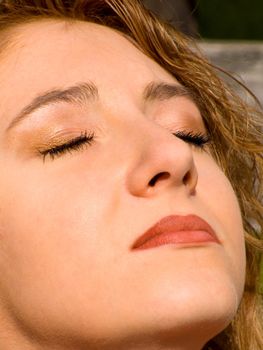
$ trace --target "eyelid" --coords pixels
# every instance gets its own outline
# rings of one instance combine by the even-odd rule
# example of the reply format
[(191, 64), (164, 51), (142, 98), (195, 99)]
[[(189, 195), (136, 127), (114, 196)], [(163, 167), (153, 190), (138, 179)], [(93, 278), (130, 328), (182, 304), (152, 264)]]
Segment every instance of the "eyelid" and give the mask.
[[(53, 160), (58, 157), (62, 156), (66, 153), (71, 153), (74, 151), (78, 151), (83, 149), (83, 147), (89, 146), (93, 142), (95, 137), (94, 132), (88, 133), (86, 129), (85, 132), (81, 131), (79, 135), (72, 138), (64, 138), (65, 133), (63, 133), (63, 141), (55, 142), (48, 147), (43, 148), (38, 150), (38, 154), (40, 154), (43, 158), (43, 162), (45, 162), (45, 158), (48, 156)], [(179, 138), (183, 141), (191, 144), (198, 148), (203, 148), (210, 140), (209, 136), (205, 133), (186, 130), (178, 130), (177, 132), (173, 132), (173, 135)], [(57, 140), (57, 134), (55, 138)]]
[(199, 148), (204, 148), (204, 146), (211, 142), (210, 136), (205, 132), (202, 132), (198, 131), (198, 132), (186, 130), (180, 130), (172, 134), (179, 138), (183, 141), (187, 143), (189, 143)]
[(73, 151), (77, 151), (83, 149), (83, 147), (89, 146), (94, 140), (95, 136), (94, 132), (92, 132), (88, 133), (86, 129), (83, 133), (83, 131), (77, 136), (69, 138), (68, 139), (54, 144), (47, 147), (43, 149), (38, 149), (38, 154), (39, 154), (43, 157), (43, 161), (45, 161), (46, 156), (48, 156), (53, 160), (56, 158), (61, 156), (67, 153), (72, 153)]

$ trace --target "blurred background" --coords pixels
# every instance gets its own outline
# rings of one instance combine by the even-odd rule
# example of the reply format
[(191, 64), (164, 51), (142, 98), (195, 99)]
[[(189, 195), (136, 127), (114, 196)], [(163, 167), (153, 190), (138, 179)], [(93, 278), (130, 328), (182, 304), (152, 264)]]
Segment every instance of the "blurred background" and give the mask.
[(143, 0), (145, 5), (163, 18), (188, 35), (192, 36), (198, 40), (203, 51), (213, 63), (229, 71), (247, 85), (258, 98), (263, 106), (263, 0)]

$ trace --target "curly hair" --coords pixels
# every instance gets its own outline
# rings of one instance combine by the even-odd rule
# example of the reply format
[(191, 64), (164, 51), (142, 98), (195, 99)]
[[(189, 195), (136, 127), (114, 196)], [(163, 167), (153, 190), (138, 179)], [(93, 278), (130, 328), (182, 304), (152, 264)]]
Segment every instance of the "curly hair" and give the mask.
[[(263, 250), (263, 136), (263, 115), (260, 107), (249, 105), (238, 96), (231, 89), (218, 75), (221, 70), (210, 63), (202, 55), (193, 40), (183, 35), (168, 23), (164, 22), (144, 7), (141, 1), (136, 0), (5, 0), (0, 3), (0, 54), (3, 54), (12, 42), (16, 28), (22, 24), (42, 19), (53, 18), (71, 22), (77, 20), (93, 22), (107, 26), (125, 34), (127, 38), (133, 42), (136, 47), (159, 64), (176, 78), (179, 83), (187, 87), (191, 92), (201, 112), (204, 121), (212, 140), (211, 151), (213, 156), (232, 184), (239, 202), (243, 219), (244, 232), (246, 243), (247, 264), (246, 279), (244, 294), (236, 316), (228, 327), (205, 345), (204, 350), (258, 350), (263, 348), (262, 289), (260, 292), (260, 262)], [(248, 91), (245, 86), (233, 79)]]

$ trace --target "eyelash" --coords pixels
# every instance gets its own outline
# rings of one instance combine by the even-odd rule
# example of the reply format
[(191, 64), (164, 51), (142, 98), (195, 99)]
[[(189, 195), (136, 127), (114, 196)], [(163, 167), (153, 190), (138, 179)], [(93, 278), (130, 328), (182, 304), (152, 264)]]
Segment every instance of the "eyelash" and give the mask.
[(49, 157), (53, 160), (56, 158), (61, 156), (66, 153), (70, 153), (73, 151), (78, 151), (83, 149), (92, 144), (95, 136), (93, 132), (88, 134), (86, 130), (85, 132), (78, 136), (61, 145), (53, 146), (53, 147), (43, 151), (39, 151), (43, 158), (43, 161), (45, 161), (46, 156), (51, 156)]
[[(93, 132), (88, 134), (86, 130), (84, 133), (77, 137), (72, 139), (65, 143), (60, 145), (54, 146), (53, 147), (43, 151), (39, 151), (43, 158), (43, 162), (48, 155), (53, 160), (56, 158), (61, 156), (66, 153), (70, 153), (73, 151), (78, 151), (83, 149), (91, 145), (94, 141), (95, 136)], [(209, 136), (205, 134), (186, 131), (179, 131), (172, 134), (185, 142), (193, 145), (198, 148), (203, 148), (206, 144), (210, 142)]]
[(204, 146), (210, 142), (210, 137), (206, 134), (199, 132), (200, 133), (195, 133), (191, 131), (179, 131), (175, 133), (172, 134), (187, 143), (191, 144), (196, 147), (201, 149), (205, 147)]

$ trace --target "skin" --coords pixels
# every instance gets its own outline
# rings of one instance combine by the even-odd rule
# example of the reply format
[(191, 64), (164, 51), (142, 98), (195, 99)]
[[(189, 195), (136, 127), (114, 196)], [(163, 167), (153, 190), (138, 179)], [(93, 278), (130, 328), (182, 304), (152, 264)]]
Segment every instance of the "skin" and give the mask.
[[(178, 84), (174, 78), (120, 34), (108, 28), (93, 24), (79, 22), (69, 25), (51, 20), (23, 25), (13, 33), (15, 43), (2, 60), (0, 94), (1, 107), (0, 126), (0, 321), (0, 347), (6, 350), (81, 349), (197, 350), (228, 325), (235, 314), (243, 292), (245, 269), (244, 238), (239, 206), (230, 183), (207, 150), (198, 148), (173, 135), (177, 131), (205, 132), (200, 112), (188, 97), (143, 102), (143, 90), (151, 81)], [(206, 220), (214, 229), (221, 243), (207, 243), (189, 246), (165, 245), (152, 249), (133, 251), (130, 247), (141, 234), (164, 216), (195, 214)], [(88, 101), (82, 106), (74, 104), (62, 103), (42, 108), (18, 123), (7, 132), (7, 128), (18, 113), (38, 94), (54, 88), (66, 88), (79, 82), (93, 82), (99, 90), (99, 99)], [(54, 144), (54, 139), (67, 141), (86, 132), (94, 132), (96, 137), (91, 145), (53, 159), (47, 155), (44, 162), (38, 150)], [(155, 176), (165, 171), (157, 179), (152, 187), (150, 182)]]

